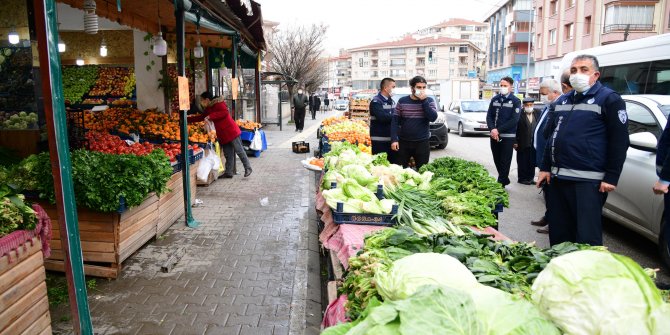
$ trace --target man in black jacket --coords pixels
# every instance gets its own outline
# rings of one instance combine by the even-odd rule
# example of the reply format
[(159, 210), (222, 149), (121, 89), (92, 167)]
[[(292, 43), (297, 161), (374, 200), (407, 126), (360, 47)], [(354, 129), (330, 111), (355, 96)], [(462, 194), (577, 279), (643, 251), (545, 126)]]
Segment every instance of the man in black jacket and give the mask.
[(487, 125), (490, 131), (492, 156), (498, 173), (498, 182), (505, 186), (511, 182), (508, 177), (513, 154), (513, 147), (516, 136), (516, 130), (521, 110), (521, 100), (510, 91), (514, 81), (511, 77), (505, 77), (500, 80), (500, 93), (492, 99), (487, 114)]
[(620, 95), (599, 83), (600, 72), (597, 58), (590, 55), (579, 55), (573, 59), (570, 69), (570, 84), (575, 89), (560, 97), (556, 102), (548, 128), (552, 134), (546, 147), (537, 183), (538, 188), (546, 183), (551, 185), (547, 191), (548, 216), (551, 223), (550, 234), (550, 244), (555, 245), (566, 241), (594, 245), (602, 245), (602, 208), (606, 200), (608, 192), (615, 191), (623, 166), (629, 145), (628, 128), (628, 118), (625, 104)]
[[(664, 234), (664, 241), (670, 241), (670, 225), (666, 224), (670, 221), (670, 194), (668, 191), (670, 183), (670, 119), (665, 127), (657, 146), (657, 153), (656, 160), (657, 174), (659, 177), (653, 188), (654, 193), (661, 195), (664, 195), (664, 213), (666, 225), (662, 229), (661, 234)], [(666, 248), (666, 250), (662, 250), (664, 257), (670, 257), (670, 249), (667, 249), (667, 245), (662, 247)]]
[(513, 148), (517, 151), (518, 183), (526, 185), (534, 185), (535, 163), (535, 150), (533, 146), (534, 138), (534, 132), (540, 117), (540, 112), (533, 109), (534, 99), (530, 98), (525, 98), (523, 102), (524, 111), (521, 115), (517, 126), (516, 141)]

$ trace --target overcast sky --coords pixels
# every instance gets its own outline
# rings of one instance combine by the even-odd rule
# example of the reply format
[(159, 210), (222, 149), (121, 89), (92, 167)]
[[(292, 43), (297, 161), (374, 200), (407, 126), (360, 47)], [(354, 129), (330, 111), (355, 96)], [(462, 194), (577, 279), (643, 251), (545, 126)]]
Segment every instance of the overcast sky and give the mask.
[(462, 18), (481, 21), (500, 0), (423, 0), (417, 1), (403, 0), (266, 0), (255, 0), (261, 4), (263, 19), (281, 23), (279, 28), (294, 25), (308, 25), (314, 23), (324, 23), (329, 27), (324, 45), (326, 51), (335, 56), (340, 48), (351, 48), (391, 40), (404, 34), (442, 22), (450, 18)]

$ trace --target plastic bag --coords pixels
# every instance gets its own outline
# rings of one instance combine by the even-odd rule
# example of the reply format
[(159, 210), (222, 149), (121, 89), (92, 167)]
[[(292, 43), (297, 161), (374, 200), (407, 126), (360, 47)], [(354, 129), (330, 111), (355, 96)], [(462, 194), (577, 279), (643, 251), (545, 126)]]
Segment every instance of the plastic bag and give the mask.
[(259, 130), (257, 129), (256, 128), (254, 135), (254, 136), (249, 147), (251, 150), (260, 151), (262, 150), (263, 144), (262, 140), (262, 136)]
[(211, 171), (213, 166), (213, 162), (205, 157), (206, 158), (202, 159), (200, 163), (196, 172), (196, 179), (202, 182), (207, 182)]
[(216, 154), (214, 150), (207, 150), (206, 154), (205, 159), (209, 161), (211, 165), (211, 170), (215, 170), (218, 171), (222, 164), (220, 157)]
[(209, 134), (213, 132), (213, 134), (216, 134), (216, 129), (214, 124), (213, 121), (210, 120), (209, 117), (206, 117), (203, 122), (204, 122), (204, 129), (207, 134)]
[[(220, 145), (218, 141), (214, 143), (215, 151), (216, 154), (219, 159), (220, 163), (221, 161), (221, 154), (222, 154)], [(225, 172), (225, 168), (223, 163), (221, 163), (219, 169), (218, 167), (218, 172), (221, 174)]]

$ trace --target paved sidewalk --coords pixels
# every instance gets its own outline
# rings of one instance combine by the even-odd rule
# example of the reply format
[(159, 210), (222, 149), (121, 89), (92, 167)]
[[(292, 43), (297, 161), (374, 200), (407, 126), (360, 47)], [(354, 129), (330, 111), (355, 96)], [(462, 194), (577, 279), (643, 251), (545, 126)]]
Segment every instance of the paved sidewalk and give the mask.
[[(291, 152), (291, 141), (308, 140), (313, 150), (318, 148), (315, 132), (322, 118), (336, 113), (318, 114), (316, 122), (307, 117), (304, 133), (295, 133), (293, 125), (285, 125), (283, 130), (267, 128), (268, 150), (258, 158), (250, 157), (254, 173), (248, 178), (238, 175), (231, 179), (219, 179), (208, 187), (198, 187), (197, 197), (205, 203), (193, 210), (194, 217), (200, 222), (199, 228), (189, 229), (179, 220), (162, 236), (148, 243), (125, 262), (120, 278), (110, 281), (98, 280), (97, 288), (89, 291), (89, 300), (94, 328), (97, 334), (318, 334), (321, 317), (321, 296), (317, 230), (313, 210), (315, 182), (313, 173), (302, 168), (300, 161), (313, 154), (295, 154)], [(169, 254), (183, 247), (187, 253), (170, 273), (162, 273), (159, 268)], [(51, 309), (55, 333), (70, 334), (71, 324), (59, 321), (68, 308)], [(243, 168), (238, 161), (238, 171), (243, 174)]]

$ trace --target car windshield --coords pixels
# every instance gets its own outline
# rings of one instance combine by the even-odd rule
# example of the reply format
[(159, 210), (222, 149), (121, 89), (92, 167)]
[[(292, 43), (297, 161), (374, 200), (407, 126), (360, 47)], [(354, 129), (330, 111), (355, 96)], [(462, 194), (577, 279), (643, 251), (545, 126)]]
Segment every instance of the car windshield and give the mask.
[(347, 104), (347, 100), (338, 100), (337, 99), (336, 104)]
[(488, 112), (489, 102), (485, 100), (477, 100), (475, 101), (462, 101), (461, 103), (462, 111), (465, 112)]
[(670, 105), (660, 105), (659, 108), (665, 117), (666, 117), (667, 119), (670, 114)]

